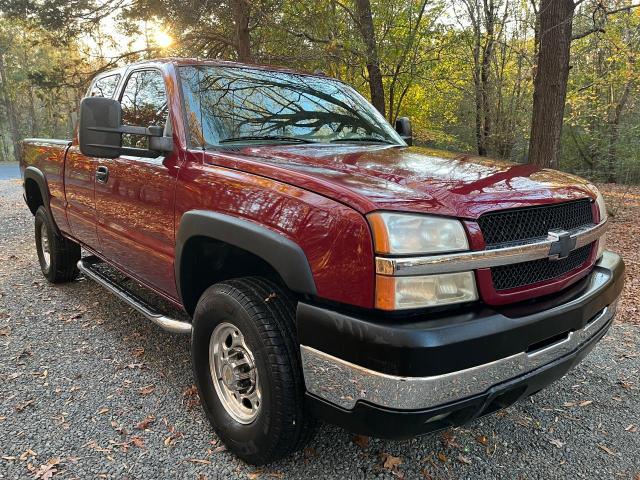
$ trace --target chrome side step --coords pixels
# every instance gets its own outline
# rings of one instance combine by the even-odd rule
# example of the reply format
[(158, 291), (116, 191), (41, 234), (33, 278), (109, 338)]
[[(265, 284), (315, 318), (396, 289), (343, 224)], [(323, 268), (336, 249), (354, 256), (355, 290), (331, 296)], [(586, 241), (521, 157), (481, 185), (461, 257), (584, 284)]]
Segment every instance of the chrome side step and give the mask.
[(192, 329), (191, 323), (168, 317), (156, 311), (142, 299), (134, 293), (115, 282), (96, 267), (104, 262), (93, 256), (82, 258), (77, 264), (78, 268), (86, 277), (95, 281), (117, 296), (143, 315), (166, 331), (174, 333), (190, 334)]

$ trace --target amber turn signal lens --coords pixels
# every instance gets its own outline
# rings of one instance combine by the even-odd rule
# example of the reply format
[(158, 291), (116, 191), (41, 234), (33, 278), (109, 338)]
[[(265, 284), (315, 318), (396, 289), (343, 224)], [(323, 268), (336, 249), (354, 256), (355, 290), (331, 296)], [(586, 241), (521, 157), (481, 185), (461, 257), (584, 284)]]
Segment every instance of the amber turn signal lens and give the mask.
[(383, 276), (381, 275), (376, 275), (376, 308), (383, 310), (395, 310), (395, 281), (394, 277)]
[(373, 214), (368, 217), (372, 230), (373, 236), (374, 248), (377, 253), (388, 254), (390, 251), (389, 239), (386, 225), (383, 217), (379, 214)]

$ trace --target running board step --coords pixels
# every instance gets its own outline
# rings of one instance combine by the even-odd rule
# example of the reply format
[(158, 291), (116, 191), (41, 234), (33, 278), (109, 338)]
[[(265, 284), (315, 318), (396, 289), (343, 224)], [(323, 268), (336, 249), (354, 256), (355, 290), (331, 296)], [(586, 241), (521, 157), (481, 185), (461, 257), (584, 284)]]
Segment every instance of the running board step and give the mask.
[(174, 333), (190, 334), (192, 329), (191, 322), (171, 318), (159, 312), (136, 294), (115, 281), (102, 271), (100, 267), (105, 265), (101, 260), (94, 256), (90, 256), (82, 259), (77, 264), (78, 268), (86, 277), (91, 279), (98, 283), (117, 296), (143, 315), (166, 331)]

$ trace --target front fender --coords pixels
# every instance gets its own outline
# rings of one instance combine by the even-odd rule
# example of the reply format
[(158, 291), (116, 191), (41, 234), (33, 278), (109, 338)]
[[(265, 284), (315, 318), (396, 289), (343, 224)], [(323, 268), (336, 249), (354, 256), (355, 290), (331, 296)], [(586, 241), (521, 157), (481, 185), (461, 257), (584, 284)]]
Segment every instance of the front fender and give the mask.
[(316, 295), (317, 291), (309, 263), (304, 252), (300, 246), (288, 238), (272, 230), (253, 222), (232, 216), (204, 210), (192, 210), (185, 213), (181, 218), (176, 238), (175, 273), (178, 293), (183, 301), (185, 297), (181, 284), (181, 264), (183, 250), (189, 239), (197, 237), (204, 237), (227, 243), (256, 255), (273, 267), (283, 280), (290, 290), (305, 294)]

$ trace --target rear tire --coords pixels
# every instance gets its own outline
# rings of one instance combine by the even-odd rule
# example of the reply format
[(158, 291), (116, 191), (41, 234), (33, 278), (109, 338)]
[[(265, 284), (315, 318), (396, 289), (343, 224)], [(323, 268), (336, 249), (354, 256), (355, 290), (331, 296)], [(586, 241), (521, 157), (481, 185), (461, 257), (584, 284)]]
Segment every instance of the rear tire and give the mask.
[(37, 211), (35, 217), (35, 239), (37, 252), (40, 265), (43, 274), (49, 282), (54, 283), (68, 282), (74, 280), (79, 274), (77, 263), (81, 257), (80, 245), (64, 237), (58, 233), (53, 220), (47, 210), (44, 206), (40, 206)]
[(230, 451), (249, 463), (259, 465), (274, 461), (302, 448), (310, 439), (314, 431), (315, 421), (307, 410), (304, 399), (304, 385), (295, 325), (295, 302), (288, 291), (274, 283), (259, 277), (248, 277), (222, 282), (209, 287), (199, 300), (193, 319), (192, 360), (195, 375), (204, 410), (215, 431)]

